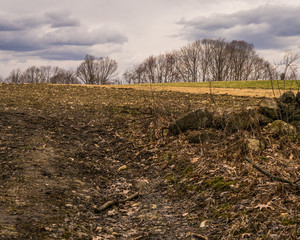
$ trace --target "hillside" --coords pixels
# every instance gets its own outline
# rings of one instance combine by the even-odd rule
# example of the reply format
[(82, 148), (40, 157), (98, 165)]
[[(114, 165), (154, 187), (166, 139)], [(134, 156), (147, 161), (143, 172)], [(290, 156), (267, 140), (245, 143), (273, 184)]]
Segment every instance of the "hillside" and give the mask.
[[(233, 131), (229, 128), (221, 129), (204, 128), (210, 136), (197, 143), (190, 142), (191, 130), (176, 135), (169, 133), (168, 127), (176, 118), (202, 107), (211, 111), (241, 111), (258, 105), (262, 98), (221, 95), (198, 94), (164, 91), (154, 92), (128, 88), (38, 84), (24, 85), (2, 84), (0, 90), (0, 238), (7, 239), (186, 239), (296, 239), (299, 234), (299, 188), (294, 184), (281, 183), (261, 173), (245, 160), (247, 156), (258, 166), (275, 176), (295, 181), (299, 178), (300, 155), (299, 140), (285, 135), (275, 136), (266, 132), (263, 127)], [(258, 138), (266, 146), (258, 150), (249, 149), (248, 139)]]

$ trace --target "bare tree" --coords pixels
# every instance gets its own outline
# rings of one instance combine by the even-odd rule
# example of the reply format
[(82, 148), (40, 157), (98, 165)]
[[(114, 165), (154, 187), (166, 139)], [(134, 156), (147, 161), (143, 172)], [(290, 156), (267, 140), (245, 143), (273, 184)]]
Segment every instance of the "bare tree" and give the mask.
[(163, 74), (162, 72), (163, 82), (166, 83), (174, 82), (178, 81), (179, 77), (178, 71), (176, 69), (176, 54), (174, 53), (166, 53), (166, 54), (161, 56), (163, 59), (162, 68)]
[(41, 72), (41, 82), (48, 83), (50, 82), (50, 78), (52, 77), (54, 72), (53, 69), (55, 69), (51, 66), (49, 65), (47, 66), (42, 66), (39, 68)]
[(228, 43), (224, 40), (226, 39), (218, 39), (216, 40), (212, 40), (211, 43), (211, 48), (210, 71), (212, 76), (212, 80), (215, 81), (226, 81), (228, 78), (228, 72), (229, 68), (228, 67), (228, 59), (229, 61), (228, 54)]
[(43, 77), (42, 73), (40, 69), (41, 68), (39, 68), (35, 66), (30, 66), (32, 67), (27, 68), (23, 73), (21, 77), (21, 82), (24, 83), (40, 83)]
[(276, 78), (277, 74), (276, 69), (268, 62), (258, 56), (254, 49), (253, 45), (243, 41), (236, 41), (228, 42), (223, 39), (204, 39), (187, 45), (179, 50), (171, 53), (162, 54), (157, 56), (150, 56), (141, 63), (126, 71), (123, 76), (124, 80), (128, 83), (155, 83), (174, 82), (217, 81), (240, 80), (247, 80), (252, 79), (256, 80), (263, 79)]
[(98, 84), (97, 79), (97, 73), (98, 69), (97, 66), (97, 62), (94, 56), (88, 55), (86, 55), (84, 62), (83, 61), (77, 69), (77, 75), (80, 80), (85, 84)]
[(177, 55), (178, 59), (177, 70), (181, 76), (184, 82), (195, 82), (199, 81), (200, 77), (200, 72), (199, 68), (200, 66), (201, 41), (197, 41), (184, 47), (179, 51)]
[(77, 78), (75, 72), (70, 70), (70, 71), (65, 70), (60, 68), (57, 68), (55, 72), (56, 72), (50, 79), (50, 83), (55, 84), (78, 84), (80, 83)]
[(297, 71), (299, 62), (300, 56), (299, 54), (298, 54), (290, 51), (286, 52), (282, 60), (280, 61), (279, 66), (281, 66), (281, 72), (280, 79), (282, 80), (291, 79), (295, 79), (297, 75)]
[(5, 81), (9, 83), (22, 83), (21, 80), (22, 82), (22, 77), (21, 79), (22, 73), (20, 69), (15, 69), (11, 71), (9, 75), (6, 79)]
[(108, 84), (111, 82), (117, 81), (117, 75), (118, 75), (117, 71), (118, 69), (118, 65), (116, 61), (107, 57), (103, 58), (99, 58), (97, 61), (97, 67), (96, 65), (97, 71), (97, 80), (98, 84), (102, 84), (103, 85)]
[(85, 61), (81, 63), (79, 67), (77, 69), (77, 76), (83, 83), (88, 84), (108, 84), (110, 80), (111, 81), (116, 80), (117, 74), (118, 65), (116, 61), (111, 59), (108, 57), (96, 59), (95, 57), (90, 55), (86, 55), (85, 60)]
[(211, 56), (212, 49), (211, 45), (212, 45), (213, 40), (209, 39), (203, 39), (201, 42), (202, 48), (201, 46), (201, 50), (200, 57), (201, 57), (200, 61), (200, 65), (202, 80), (204, 82), (208, 81), (210, 79), (209, 70), (209, 66), (211, 62), (212, 54)]
[(230, 74), (229, 79), (232, 80), (238, 81), (243, 80), (245, 80), (246, 76), (245, 75), (247, 68), (248, 64), (252, 65), (251, 64), (250, 58), (251, 58), (254, 51), (253, 45), (248, 43), (244, 41), (238, 41), (234, 40), (228, 44), (229, 63), (230, 65)]

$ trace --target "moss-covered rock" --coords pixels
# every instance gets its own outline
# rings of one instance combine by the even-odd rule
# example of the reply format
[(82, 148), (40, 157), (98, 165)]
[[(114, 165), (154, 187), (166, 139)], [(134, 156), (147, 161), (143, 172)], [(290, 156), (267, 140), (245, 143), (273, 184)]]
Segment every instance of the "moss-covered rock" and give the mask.
[(296, 98), (295, 94), (291, 91), (287, 91), (285, 92), (281, 95), (280, 100), (281, 102), (289, 104), (295, 102)]
[(259, 107), (260, 113), (274, 120), (277, 119), (278, 119), (279, 111), (279, 107), (276, 101), (272, 99), (265, 99), (263, 100), (262, 100)]
[(266, 129), (269, 133), (280, 136), (285, 135), (293, 136), (296, 135), (297, 131), (296, 127), (292, 125), (281, 120), (277, 120), (273, 122), (269, 124), (268, 124)]

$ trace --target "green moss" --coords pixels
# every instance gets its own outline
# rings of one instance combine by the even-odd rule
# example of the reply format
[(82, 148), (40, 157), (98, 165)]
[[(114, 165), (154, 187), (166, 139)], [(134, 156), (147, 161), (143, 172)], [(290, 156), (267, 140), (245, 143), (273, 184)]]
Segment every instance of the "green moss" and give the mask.
[(225, 178), (221, 177), (216, 177), (212, 179), (211, 179), (207, 181), (206, 181), (205, 185), (208, 187), (213, 188), (215, 190), (225, 190), (229, 188), (229, 186), (235, 183), (234, 181), (228, 181), (223, 179)]
[(268, 161), (268, 158), (267, 158), (263, 156), (259, 156), (259, 159), (262, 161)]
[(164, 161), (171, 162), (174, 160), (174, 153), (168, 152), (164, 152), (162, 156), (161, 155), (160, 160)]
[(291, 225), (297, 224), (297, 219), (293, 218), (283, 218), (282, 221), (282, 225), (286, 226)]
[(190, 165), (186, 167), (183, 171), (183, 173), (185, 176), (193, 172), (193, 167)]
[(179, 181), (179, 180), (176, 176), (172, 175), (169, 175), (165, 177), (166, 180), (172, 184), (178, 183)]

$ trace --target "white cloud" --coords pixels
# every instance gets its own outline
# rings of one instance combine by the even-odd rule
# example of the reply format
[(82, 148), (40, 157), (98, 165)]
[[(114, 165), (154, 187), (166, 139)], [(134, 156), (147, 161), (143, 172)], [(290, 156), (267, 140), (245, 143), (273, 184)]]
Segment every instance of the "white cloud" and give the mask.
[(107, 54), (118, 61), (121, 71), (149, 56), (177, 49), (189, 42), (200, 38), (211, 37), (242, 40), (252, 43), (267, 57), (272, 56), (271, 52), (286, 49), (296, 49), (300, 44), (298, 37), (300, 20), (297, 14), (300, 5), (298, 0), (234, 0), (230, 1), (218, 0), (147, 0), (62, 0), (26, 0), (26, 4), (19, 0), (1, 1), (0, 17), (0, 75), (6, 76), (12, 69), (32, 64), (39, 65), (50, 64), (68, 67), (72, 64), (78, 65), (86, 53), (99, 57)]

